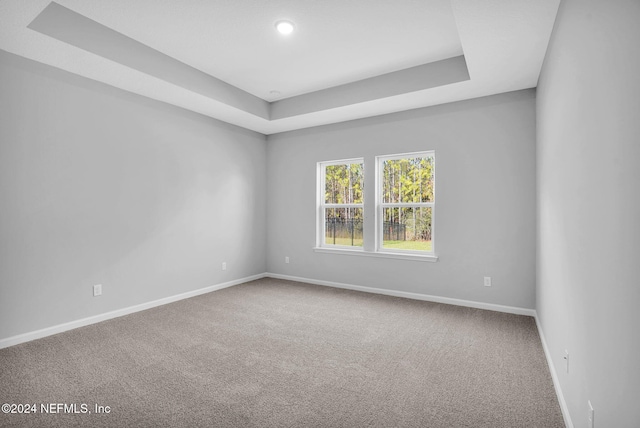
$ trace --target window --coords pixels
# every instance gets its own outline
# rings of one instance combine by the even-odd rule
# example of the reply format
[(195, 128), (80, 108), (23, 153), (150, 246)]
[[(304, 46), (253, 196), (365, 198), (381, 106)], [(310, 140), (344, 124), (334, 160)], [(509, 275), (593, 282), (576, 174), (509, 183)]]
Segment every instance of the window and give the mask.
[(362, 247), (363, 243), (364, 173), (364, 164), (362, 159), (353, 159), (319, 164), (320, 182), (320, 199), (319, 226), (322, 230), (319, 233), (319, 246)]
[(378, 157), (377, 198), (377, 251), (434, 254), (433, 232), (435, 201), (434, 183), (435, 171), (435, 152), (418, 153)]
[[(365, 159), (361, 158), (318, 163), (317, 251), (369, 256), (433, 261), (437, 260), (434, 244), (435, 192), (435, 151), (379, 156), (375, 158), (374, 168), (366, 168), (368, 174), (365, 178)], [(364, 191), (365, 180), (371, 187), (366, 202)]]

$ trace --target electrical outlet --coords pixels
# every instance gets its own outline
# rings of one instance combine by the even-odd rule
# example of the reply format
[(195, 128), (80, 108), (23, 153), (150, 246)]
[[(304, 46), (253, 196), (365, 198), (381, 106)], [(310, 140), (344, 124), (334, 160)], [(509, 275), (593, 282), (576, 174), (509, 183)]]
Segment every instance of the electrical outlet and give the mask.
[(565, 357), (564, 355), (565, 367), (566, 373), (569, 373), (569, 354), (568, 350), (565, 350)]
[(288, 256), (285, 256), (285, 263), (288, 264), (289, 264), (290, 260)]
[(484, 286), (488, 287), (492, 286), (492, 282), (491, 277), (484, 277)]
[(594, 410), (592, 405), (590, 401), (588, 401), (588, 428), (594, 428)]
[(222, 269), (224, 272), (227, 268), (227, 264), (226, 262), (222, 262)]
[(102, 284), (98, 284), (93, 286), (93, 296), (96, 297), (101, 295), (102, 293)]

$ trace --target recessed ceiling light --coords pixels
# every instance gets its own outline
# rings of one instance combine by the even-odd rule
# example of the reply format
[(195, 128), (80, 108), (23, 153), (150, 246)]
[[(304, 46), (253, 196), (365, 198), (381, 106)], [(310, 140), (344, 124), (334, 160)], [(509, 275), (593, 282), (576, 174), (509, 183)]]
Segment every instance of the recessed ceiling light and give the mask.
[(293, 32), (293, 31), (295, 27), (293, 23), (289, 21), (283, 20), (282, 21), (278, 21), (275, 25), (277, 30), (282, 34), (287, 35)]

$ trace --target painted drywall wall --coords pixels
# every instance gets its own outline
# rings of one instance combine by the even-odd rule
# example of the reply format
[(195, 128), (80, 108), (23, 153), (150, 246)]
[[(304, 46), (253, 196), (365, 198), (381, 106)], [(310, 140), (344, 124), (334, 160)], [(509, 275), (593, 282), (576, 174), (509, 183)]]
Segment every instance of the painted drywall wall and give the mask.
[[(364, 286), (526, 308), (535, 308), (535, 96), (534, 89), (505, 94), (316, 128), (272, 135), (267, 138), (268, 204), (267, 267), (271, 273)], [(423, 150), (436, 150), (436, 250), (439, 260), (432, 262), (386, 259), (313, 252), (316, 241), (316, 162), (359, 157), (365, 157), (365, 188), (373, 189), (373, 163), (376, 155), (413, 152)], [(493, 277), (493, 287), (483, 287), (483, 276)], [(290, 264), (285, 264), (285, 256), (290, 257)]]
[[(591, 400), (595, 413), (595, 427), (638, 427), (640, 423), (640, 268), (640, 167), (640, 49), (640, 3), (635, 1), (562, 0), (537, 91), (538, 262), (537, 271), (537, 312), (574, 427), (587, 427), (587, 401)], [(565, 369), (563, 357), (566, 349), (569, 353), (569, 374)]]
[[(100, 84), (0, 51), (0, 253), (0, 339), (265, 272), (266, 145), (264, 136)], [(103, 296), (93, 298), (92, 285), (103, 285)], [(226, 272), (221, 269), (222, 261), (229, 263)]]

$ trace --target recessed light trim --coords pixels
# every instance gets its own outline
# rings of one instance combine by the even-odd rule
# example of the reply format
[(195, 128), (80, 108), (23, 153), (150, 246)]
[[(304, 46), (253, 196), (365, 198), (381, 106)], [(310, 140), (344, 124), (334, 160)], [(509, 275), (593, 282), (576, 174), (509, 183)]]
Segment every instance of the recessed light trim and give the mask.
[(294, 31), (295, 27), (294, 23), (290, 21), (284, 20), (280, 20), (275, 23), (275, 26), (279, 33), (280, 33), (284, 35), (288, 35), (292, 33)]

